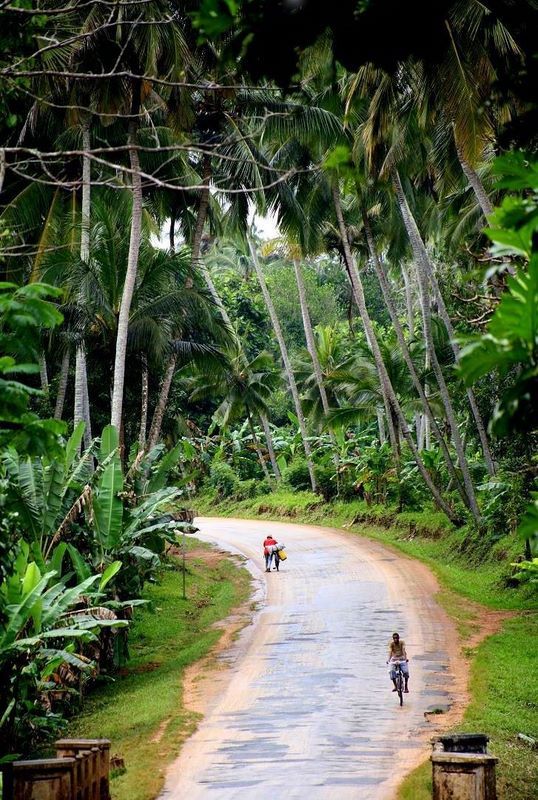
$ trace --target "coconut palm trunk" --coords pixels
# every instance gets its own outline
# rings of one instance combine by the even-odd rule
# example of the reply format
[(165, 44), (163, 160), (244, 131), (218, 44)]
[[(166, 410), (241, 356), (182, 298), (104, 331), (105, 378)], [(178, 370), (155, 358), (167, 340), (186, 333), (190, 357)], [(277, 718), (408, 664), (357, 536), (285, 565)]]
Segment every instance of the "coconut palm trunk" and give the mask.
[[(90, 226), (91, 204), (91, 166), (90, 153), (91, 149), (90, 122), (87, 120), (82, 123), (82, 148), (83, 152), (82, 173), (81, 218), (80, 249), (80, 261), (87, 264), (90, 257)], [(84, 340), (78, 343), (76, 350), (75, 385), (75, 398), (81, 398), (81, 402), (75, 401), (74, 425), (83, 420), (85, 424), (84, 433), (84, 443), (87, 448), (91, 442), (91, 431), (90, 408), (87, 375), (87, 366), (85, 353)]]
[(54, 419), (61, 420), (63, 415), (68, 379), (70, 360), (70, 349), (66, 346), (62, 359), (58, 389), (54, 413)]
[(47, 392), (49, 391), (49, 385), (47, 365), (46, 358), (44, 351), (39, 352), (39, 362), (40, 382), (42, 391)]
[(493, 207), (482, 182), (478, 174), (465, 158), (460, 148), (456, 145), (457, 154), (460, 165), (465, 176), (475, 195), (483, 214), (487, 218), (493, 211)]
[[(206, 285), (211, 296), (220, 313), (225, 325), (229, 330), (233, 330), (231, 320), (227, 311), (214, 284), (210, 273), (206, 265), (201, 262), (200, 266)], [(261, 422), (274, 476), (277, 481), (281, 479), (281, 473), (276, 459), (272, 435), (266, 415), (260, 413), (260, 422)], [(240, 343), (237, 343), (242, 355), (242, 359), (247, 365), (247, 358), (242, 349)]]
[(177, 361), (177, 356), (174, 352), (170, 358), (162, 381), (158, 400), (154, 412), (146, 448), (149, 451), (156, 445), (160, 437), (161, 427), (175, 370)]
[(480, 516), (474, 488), (455, 413), (444, 376), (435, 351), (431, 323), (431, 317), (428, 312), (430, 300), (428, 274), (429, 259), (415, 220), (408, 205), (398, 171), (394, 170), (394, 186), (400, 210), (415, 258), (421, 303), (423, 331), (426, 345), (445, 411), (461, 472), (470, 510), (476, 522), (480, 522)]
[(265, 477), (270, 481), (270, 475), (264, 458), (261, 450), (258, 438), (256, 434), (255, 429), (250, 411), (247, 408), (247, 417), (249, 426), (253, 440), (254, 447), (256, 451), (258, 459)]
[(75, 367), (74, 405), (74, 411), (73, 416), (75, 429), (80, 421), (84, 421), (84, 413), (85, 399), (83, 373), (84, 366), (83, 349), (77, 345)]
[[(471, 411), (474, 419), (488, 473), (493, 477), (496, 473), (496, 469), (490, 447), (485, 425), (481, 414), (478, 408), (473, 390), (469, 387), (466, 387), (466, 393)], [(455, 332), (435, 274), (432, 269), (430, 276), (429, 276), (438, 305), (439, 313), (443, 321), (448, 332), (453, 353), (457, 361), (460, 351)]]
[(308, 438), (305, 420), (295, 379), (278, 317), (265, 281), (265, 277), (261, 269), (253, 243), (249, 238), (248, 243), (254, 266), (279, 346), (287, 380), (292, 396), (299, 424), (310, 480), (312, 491), (316, 493), (317, 487), (312, 456)]
[(0, 148), (0, 194), (1, 194), (5, 177), (6, 165), (5, 151), (4, 148)]
[(147, 431), (148, 406), (149, 394), (149, 378), (147, 357), (144, 353), (142, 356), (141, 383), (141, 413), (139, 435), (139, 447), (141, 451), (145, 448)]
[[(389, 313), (401, 351), (408, 369), (414, 387), (419, 397), (423, 407), (424, 420), (429, 422), (443, 454), (449, 472), (459, 490), (463, 500), (467, 502), (465, 491), (459, 479), (447, 445), (433, 413), (425, 391), (423, 387), (410, 353), (392, 296), (390, 285), (376, 249), (370, 224), (367, 213), (363, 209), (363, 223), (369, 252), (381, 289), (385, 304)], [(417, 435), (417, 443), (420, 450), (419, 431)]]
[(311, 320), (307, 302), (306, 291), (301, 265), (298, 259), (293, 260), (298, 291), (304, 332), (308, 351), (312, 361), (316, 383), (319, 393), (324, 414), (327, 415), (330, 410), (326, 390), (324, 385), (322, 371), (315, 343)]
[(354, 296), (361, 318), (367, 339), (371, 348), (383, 393), (398, 419), (399, 424), (402, 434), (412, 453), (418, 468), (436, 504), (451, 519), (455, 519), (452, 511), (439, 492), (423, 462), (407, 423), (387, 372), (371, 320), (366, 305), (362, 283), (349, 243), (348, 235), (343, 215), (338, 184), (334, 183), (333, 188), (333, 200), (346, 262)]
[[(111, 423), (119, 431), (121, 426), (125, 377), (125, 371), (130, 309), (137, 276), (142, 224), (143, 201), (142, 184), (140, 172), (139, 156), (136, 145), (137, 122), (134, 118), (130, 121), (128, 139), (132, 187), (132, 212), (129, 249), (127, 267), (124, 283), (117, 328), (111, 412)], [(133, 114), (138, 114), (139, 103), (133, 101)], [(136, 86), (135, 91), (140, 91)]]
[[(394, 425), (393, 413), (387, 393), (380, 380), (380, 390), (385, 416), (385, 420), (388, 433), (388, 437), (395, 461), (399, 461), (400, 448)], [(344, 253), (344, 264), (351, 289), (351, 297), (357, 306), (354, 289), (354, 278), (352, 274), (352, 270)], [(382, 419), (383, 412), (379, 406), (376, 410), (380, 441), (385, 439), (384, 430), (384, 426), (379, 424)], [(373, 352), (373, 346), (369, 337), (368, 331), (364, 329), (366, 340), (370, 351)], [(338, 191), (338, 201), (340, 204), (340, 195)], [(347, 236), (347, 230), (344, 226)], [(349, 245), (349, 240), (346, 244)]]

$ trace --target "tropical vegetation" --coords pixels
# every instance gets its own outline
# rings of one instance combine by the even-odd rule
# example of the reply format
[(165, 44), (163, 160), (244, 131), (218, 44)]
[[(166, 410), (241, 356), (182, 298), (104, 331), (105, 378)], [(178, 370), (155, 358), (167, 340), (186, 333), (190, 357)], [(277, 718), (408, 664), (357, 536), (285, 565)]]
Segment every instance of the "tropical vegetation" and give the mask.
[[(148, 0), (55, 3), (15, 0), (2, 5), (0, 186), (0, 741), (3, 754), (31, 754), (74, 713), (99, 673), (112, 674), (128, 657), (128, 624), (181, 532), (192, 528), (178, 508), (202, 498), (243, 501), (288, 490), (312, 492), (322, 502), (358, 503), (395, 515), (426, 511), (457, 532), (463, 551), (472, 546), (485, 561), (505, 542), (506, 582), (532, 592), (538, 581), (538, 360), (538, 164), (531, 83), (538, 62), (532, 37), (535, 3), (447, 0), (428, 10), (413, 2), (383, 20), (377, 0), (338, 7), (243, 2)], [(274, 58), (276, 32), (282, 33), (280, 58)], [(418, 22), (432, 29), (427, 43)]]

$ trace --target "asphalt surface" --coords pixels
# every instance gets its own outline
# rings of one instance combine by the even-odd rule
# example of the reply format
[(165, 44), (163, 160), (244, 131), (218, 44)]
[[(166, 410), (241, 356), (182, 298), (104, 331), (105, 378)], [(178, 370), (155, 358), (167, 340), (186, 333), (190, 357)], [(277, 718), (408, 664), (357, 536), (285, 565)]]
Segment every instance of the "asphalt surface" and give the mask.
[[(425, 566), (367, 539), (328, 528), (257, 521), (198, 518), (201, 539), (218, 544), (221, 549), (244, 555), (253, 575), (258, 611), (235, 645), (224, 656), (226, 665), (210, 683), (214, 688), (198, 731), (188, 740), (169, 772), (162, 800), (247, 800), (383, 800), (394, 797), (397, 784), (428, 753), (429, 722), (424, 713), (451, 704), (453, 687), (448, 654), (456, 651), (454, 626), (434, 600), (437, 583)], [(398, 631), (406, 643), (410, 664), (410, 691), (400, 709), (385, 663), (392, 631)], [(278, 572), (264, 573), (262, 543), (268, 532), (286, 545), (288, 557)]]

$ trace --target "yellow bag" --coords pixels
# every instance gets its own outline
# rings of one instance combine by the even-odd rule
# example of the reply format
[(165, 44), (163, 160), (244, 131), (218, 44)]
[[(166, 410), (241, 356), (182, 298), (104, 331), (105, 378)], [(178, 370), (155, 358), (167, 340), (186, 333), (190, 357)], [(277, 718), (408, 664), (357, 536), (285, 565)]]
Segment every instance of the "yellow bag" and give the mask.
[(287, 559), (287, 555), (285, 551), (285, 550), (281, 549), (283, 550), (278, 551), (278, 555), (280, 560), (285, 560)]

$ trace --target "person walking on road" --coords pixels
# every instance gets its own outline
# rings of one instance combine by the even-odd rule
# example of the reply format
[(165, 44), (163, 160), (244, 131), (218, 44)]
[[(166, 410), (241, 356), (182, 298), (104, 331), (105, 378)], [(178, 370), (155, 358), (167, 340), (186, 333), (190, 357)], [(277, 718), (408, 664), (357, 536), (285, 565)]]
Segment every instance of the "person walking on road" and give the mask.
[(408, 683), (409, 677), (408, 658), (404, 640), (400, 639), (399, 634), (395, 632), (389, 645), (388, 659), (387, 664), (391, 667), (390, 672), (390, 677), (394, 684), (393, 692), (397, 692), (396, 679), (396, 673), (392, 666), (393, 662), (398, 661), (401, 663), (401, 670), (403, 674), (405, 682), (405, 687), (404, 692), (408, 694)]
[(266, 568), (266, 572), (271, 572), (271, 564), (274, 555), (275, 561), (275, 567), (276, 571), (279, 571), (279, 565), (280, 561), (278, 551), (273, 547), (277, 545), (277, 541), (269, 534), (263, 542), (265, 562)]

